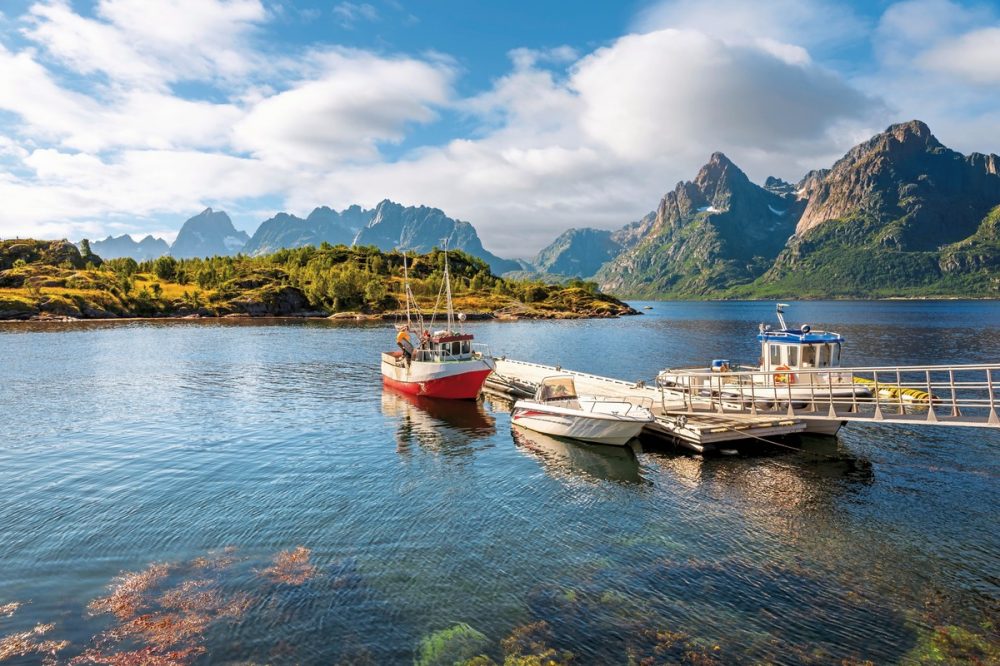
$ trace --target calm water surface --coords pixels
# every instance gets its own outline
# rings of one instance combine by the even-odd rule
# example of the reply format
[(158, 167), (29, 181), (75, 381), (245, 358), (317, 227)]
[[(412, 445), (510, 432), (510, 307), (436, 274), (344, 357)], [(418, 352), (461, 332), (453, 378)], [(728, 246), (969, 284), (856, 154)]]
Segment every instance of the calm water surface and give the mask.
[[(933, 628), (958, 625), (995, 649), (1000, 591), (1000, 533), (997, 526), (1000, 431), (850, 424), (836, 440), (802, 438), (800, 451), (766, 447), (733, 457), (698, 458), (663, 447), (623, 449), (569, 444), (512, 430), (503, 404), (439, 404), (382, 392), (376, 354), (393, 343), (390, 326), (323, 323), (232, 323), (0, 325), (0, 637), (51, 623), (43, 638), (71, 642), (57, 653), (63, 663), (86, 651), (204, 647), (175, 657), (199, 662), (320, 663), (449, 663), (481, 653), (503, 663), (501, 640), (516, 632), (536, 632), (546, 647), (575, 654), (575, 663), (758, 663), (900, 662), (912, 657)], [(480, 323), (469, 326), (495, 353), (630, 379), (649, 379), (662, 367), (701, 364), (712, 358), (756, 359), (756, 323), (773, 321), (771, 303), (655, 303), (644, 316), (608, 321)], [(846, 359), (853, 364), (995, 362), (1000, 358), (1000, 305), (986, 302), (808, 303), (794, 305), (788, 320), (840, 331), (848, 340)], [(167, 565), (117, 618), (90, 603), (108, 594), (121, 572), (143, 572), (156, 562)], [(176, 622), (170, 640), (127, 622), (144, 613)], [(421, 639), (461, 623), (475, 630), (460, 630), (436, 652), (421, 649)], [(37, 650), (10, 663), (39, 663)]]

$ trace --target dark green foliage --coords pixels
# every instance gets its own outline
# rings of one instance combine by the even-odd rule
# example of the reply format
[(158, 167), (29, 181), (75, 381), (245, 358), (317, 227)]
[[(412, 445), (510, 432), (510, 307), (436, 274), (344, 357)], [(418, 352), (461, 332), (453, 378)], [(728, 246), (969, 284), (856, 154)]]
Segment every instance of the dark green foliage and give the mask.
[(153, 261), (153, 272), (159, 279), (170, 281), (174, 281), (177, 275), (177, 269), (178, 263), (176, 259), (168, 255), (164, 255)]
[(965, 240), (936, 250), (904, 251), (896, 240), (898, 230), (907, 227), (906, 218), (881, 225), (873, 216), (865, 215), (827, 222), (790, 241), (771, 269), (752, 284), (730, 288), (722, 295), (739, 298), (771, 298), (795, 296), (809, 298), (836, 297), (945, 296), (1000, 296), (1000, 245), (996, 233), (1000, 220), (1000, 207), (996, 207), (982, 222), (977, 233)]
[(135, 260), (130, 257), (123, 257), (107, 260), (102, 267), (103, 269), (120, 275), (131, 276), (139, 271), (139, 265)]
[[(184, 259), (163, 257), (139, 263), (128, 257), (109, 260), (98, 270), (75, 270), (21, 259), (20, 268), (0, 272), (0, 286), (34, 290), (27, 296), (38, 300), (43, 286), (90, 292), (87, 298), (96, 298), (94, 292), (104, 293), (97, 305), (83, 301), (79, 308), (124, 315), (202, 314), (207, 315), (246, 314), (257, 316), (352, 311), (379, 313), (403, 307), (404, 255), (398, 251), (384, 252), (374, 247), (349, 247), (324, 243), (320, 245), (280, 250), (272, 255), (253, 257), (242, 255)], [(533, 282), (515, 282), (496, 277), (484, 260), (454, 250), (447, 253), (453, 293), (463, 309), (482, 312), (503, 309), (518, 316), (615, 316), (632, 312), (626, 305), (597, 291), (595, 284), (577, 280), (569, 287)], [(445, 253), (437, 249), (425, 255), (407, 256), (407, 269), (412, 289), (426, 309), (438, 300), (444, 280)], [(170, 283), (198, 287), (180, 291)]]

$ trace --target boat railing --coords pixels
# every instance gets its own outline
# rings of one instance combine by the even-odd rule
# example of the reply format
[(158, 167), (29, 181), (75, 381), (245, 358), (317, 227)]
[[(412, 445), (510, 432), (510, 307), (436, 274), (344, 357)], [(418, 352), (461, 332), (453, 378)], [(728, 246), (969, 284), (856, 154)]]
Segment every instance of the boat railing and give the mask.
[(478, 355), (479, 358), (490, 358), (491, 356), (490, 349), (488, 345), (484, 343), (472, 343), (471, 346), (474, 358)]
[[(691, 371), (665, 371), (658, 380), (663, 397), (668, 392), (680, 393), (687, 411), (741, 412), (754, 414), (779, 412), (799, 418), (879, 421), (991, 427), (1000, 427), (997, 411), (1000, 400), (997, 383), (1000, 374), (1000, 364), (964, 364), (962, 365), (853, 367), (734, 371), (729, 372)], [(663, 378), (670, 375), (669, 385)]]

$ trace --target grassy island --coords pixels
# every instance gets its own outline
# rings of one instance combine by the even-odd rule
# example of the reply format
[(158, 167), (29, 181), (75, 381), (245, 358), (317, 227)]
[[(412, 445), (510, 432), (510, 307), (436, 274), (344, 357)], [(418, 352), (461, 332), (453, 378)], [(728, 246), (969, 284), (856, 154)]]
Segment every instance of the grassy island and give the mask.
[[(399, 251), (384, 252), (376, 248), (322, 245), (280, 250), (272, 255), (178, 259), (168, 256), (140, 263), (130, 258), (102, 260), (84, 244), (82, 251), (68, 241), (0, 240), (0, 319), (171, 317), (285, 316), (393, 316), (403, 304), (403, 256)], [(486, 262), (454, 249), (449, 254), (455, 310), (480, 318), (564, 318), (611, 317), (637, 313), (625, 303), (599, 292), (595, 283), (578, 280), (558, 286), (529, 280), (508, 280), (492, 274)], [(410, 284), (420, 306), (429, 313), (437, 301), (443, 278), (444, 252), (438, 251), (409, 257)]]

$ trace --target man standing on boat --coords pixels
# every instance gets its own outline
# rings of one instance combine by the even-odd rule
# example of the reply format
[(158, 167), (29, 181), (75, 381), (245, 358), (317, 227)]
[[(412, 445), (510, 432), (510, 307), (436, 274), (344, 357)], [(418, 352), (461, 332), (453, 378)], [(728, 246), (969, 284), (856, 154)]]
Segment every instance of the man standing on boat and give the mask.
[(412, 359), (413, 345), (410, 339), (408, 325), (404, 325), (400, 329), (396, 337), (396, 341), (403, 353), (406, 366), (409, 368)]

